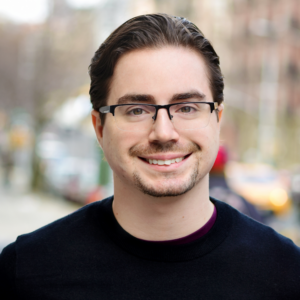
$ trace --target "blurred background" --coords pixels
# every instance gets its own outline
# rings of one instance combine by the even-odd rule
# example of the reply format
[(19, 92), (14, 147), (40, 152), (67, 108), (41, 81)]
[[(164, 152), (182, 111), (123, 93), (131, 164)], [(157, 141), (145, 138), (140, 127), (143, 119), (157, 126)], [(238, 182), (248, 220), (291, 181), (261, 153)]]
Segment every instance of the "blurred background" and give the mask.
[[(300, 245), (300, 57), (300, 4), (298, 0), (82, 0), (0, 0), (0, 250), (19, 235), (36, 229), (79, 208), (84, 205), (111, 195), (113, 190), (112, 174), (96, 141), (90, 119), (91, 106), (88, 95), (89, 85), (88, 66), (95, 51), (108, 35), (118, 26), (131, 17), (146, 13), (163, 12), (188, 18), (198, 26), (212, 43), (221, 60), (221, 66), (225, 79), (225, 113), (222, 122), (221, 142), (222, 148), (211, 188), (214, 194), (241, 210), (242, 202), (255, 211), (260, 217), (251, 216), (275, 229)], [(226, 193), (222, 189), (226, 185)]]

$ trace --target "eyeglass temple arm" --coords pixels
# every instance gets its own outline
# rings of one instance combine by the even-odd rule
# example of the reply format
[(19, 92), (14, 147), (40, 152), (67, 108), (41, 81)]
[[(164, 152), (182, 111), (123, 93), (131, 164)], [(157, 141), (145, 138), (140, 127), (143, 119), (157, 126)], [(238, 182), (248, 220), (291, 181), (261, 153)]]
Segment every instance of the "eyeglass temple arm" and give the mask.
[(105, 107), (101, 107), (99, 110), (99, 112), (104, 114), (108, 113), (112, 113), (114, 117), (115, 106), (103, 106)]
[(211, 112), (212, 114), (213, 110), (215, 110), (217, 118), (217, 122), (219, 122), (219, 116), (218, 111), (219, 113), (218, 106), (219, 106), (218, 102), (214, 102), (210, 105), (211, 107)]

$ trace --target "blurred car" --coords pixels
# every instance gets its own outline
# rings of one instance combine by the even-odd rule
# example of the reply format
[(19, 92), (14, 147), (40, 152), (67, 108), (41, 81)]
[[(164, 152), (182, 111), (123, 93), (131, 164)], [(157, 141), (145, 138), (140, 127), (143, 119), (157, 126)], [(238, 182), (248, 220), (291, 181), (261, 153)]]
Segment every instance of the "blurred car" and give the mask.
[(55, 162), (48, 166), (46, 173), (47, 182), (49, 187), (56, 192), (61, 195), (65, 198), (69, 200), (81, 203), (86, 204), (87, 199), (88, 195), (98, 187), (98, 163), (91, 159), (84, 159), (76, 157), (67, 157), (63, 159)]
[(285, 213), (291, 208), (291, 200), (289, 196), (289, 181), (271, 166), (264, 164), (245, 164), (234, 162), (229, 162), (226, 168), (226, 176), (230, 187), (248, 201), (256, 206), (259, 210), (266, 211), (270, 211), (276, 214)]
[(100, 193), (99, 180), (99, 166), (98, 148), (94, 147), (94, 139), (87, 135), (77, 130), (70, 131), (65, 129), (60, 129), (55, 132), (47, 131), (43, 133), (39, 139), (37, 153), (43, 164), (44, 186), (51, 192), (64, 197), (66, 199), (84, 204), (101, 199), (106, 195), (103, 188)]

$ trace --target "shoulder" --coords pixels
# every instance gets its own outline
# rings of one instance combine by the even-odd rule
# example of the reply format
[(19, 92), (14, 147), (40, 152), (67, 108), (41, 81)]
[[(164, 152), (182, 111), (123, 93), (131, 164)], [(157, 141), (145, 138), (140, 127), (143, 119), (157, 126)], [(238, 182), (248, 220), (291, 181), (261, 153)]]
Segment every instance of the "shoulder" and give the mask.
[(37, 242), (43, 239), (52, 240), (56, 240), (62, 238), (69, 238), (75, 235), (77, 236), (94, 226), (97, 217), (97, 213), (101, 211), (105, 205), (106, 205), (113, 199), (108, 198), (101, 201), (98, 201), (85, 206), (70, 214), (49, 224), (38, 229), (30, 233), (22, 235), (17, 238), (17, 246), (20, 244), (24, 245), (27, 243)]
[(278, 262), (283, 262), (296, 265), (300, 268), (300, 248), (290, 239), (280, 234), (270, 227), (258, 222), (247, 216), (241, 213), (227, 204), (217, 201), (216, 205), (220, 212), (220, 213), (228, 211), (232, 214), (232, 226), (230, 234), (226, 242), (228, 246), (233, 251), (244, 253), (246, 256), (247, 252), (251, 256), (255, 256), (261, 259), (265, 258), (265, 260), (278, 264)]
[(228, 270), (228, 273), (239, 274), (238, 281), (250, 282), (254, 286), (260, 289), (263, 295), (267, 291), (272, 291), (275, 296), (271, 299), (298, 299), (299, 295), (300, 269), (300, 248), (289, 239), (280, 234), (273, 229), (252, 219), (236, 210), (225, 203), (215, 201), (218, 213), (225, 224), (227, 218), (232, 220), (231, 226), (227, 237), (214, 253), (214, 257), (222, 266)]
[[(80, 253), (87, 251), (88, 247), (100, 240), (103, 235), (101, 228), (101, 223), (98, 222), (100, 217), (103, 212), (104, 208), (110, 204), (112, 200), (110, 197), (106, 199), (87, 205), (71, 214), (53, 222), (33, 232), (19, 236), (14, 244), (16, 254), (18, 275), (22, 277), (34, 266), (44, 268), (40, 270), (43, 275), (46, 272), (51, 274), (58, 271), (57, 267), (63, 264), (67, 256), (72, 256), (74, 257)], [(33, 273), (39, 273), (38, 268)]]
[(16, 256), (15, 243), (12, 243), (4, 248), (1, 253), (0, 256), (0, 287), (1, 295), (10, 299), (15, 299), (15, 283), (14, 279), (16, 264)]
[[(5, 247), (0, 255), (0, 289), (2, 293), (6, 293), (10, 295), (10, 299), (18, 291), (26, 287), (22, 285), (29, 282), (33, 284), (44, 278), (60, 278), (63, 271), (74, 272), (81, 262), (82, 257), (86, 258), (95, 257), (96, 253), (101, 253), (101, 243), (105, 242), (101, 228), (104, 226), (98, 220), (105, 217), (108, 209), (111, 205), (112, 197), (107, 199), (90, 204), (67, 216), (49, 224), (33, 232), (19, 236), (15, 242)], [(92, 253), (90, 249), (94, 249)]]

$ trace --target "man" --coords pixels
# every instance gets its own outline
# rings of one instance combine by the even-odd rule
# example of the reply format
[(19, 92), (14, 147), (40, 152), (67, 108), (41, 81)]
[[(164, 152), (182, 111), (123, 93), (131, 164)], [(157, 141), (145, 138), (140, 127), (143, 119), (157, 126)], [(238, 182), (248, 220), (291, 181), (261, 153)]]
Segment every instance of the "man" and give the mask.
[(8, 294), (7, 299), (300, 299), (300, 251), (290, 240), (278, 234), (271, 229), (245, 216), (226, 204), (209, 198), (208, 174), (218, 153), (220, 123), (223, 107), (223, 80), (219, 65), (219, 59), (213, 48), (196, 26), (185, 19), (161, 14), (140, 16), (129, 20), (113, 32), (97, 51), (90, 67), (91, 85), (90, 94), (93, 105), (92, 120), (98, 140), (113, 171), (114, 185), (114, 196), (89, 205), (70, 215), (32, 233), (21, 236), (4, 250), (1, 256), (1, 290)]

